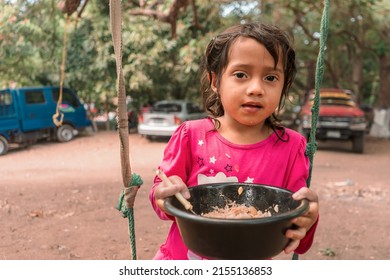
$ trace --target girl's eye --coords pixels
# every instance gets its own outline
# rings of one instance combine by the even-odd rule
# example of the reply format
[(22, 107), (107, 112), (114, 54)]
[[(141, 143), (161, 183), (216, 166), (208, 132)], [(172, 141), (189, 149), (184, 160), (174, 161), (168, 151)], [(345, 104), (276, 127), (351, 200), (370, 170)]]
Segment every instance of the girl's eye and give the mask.
[(270, 75), (272, 76), (267, 76), (265, 79), (268, 81), (272, 81), (270, 82), (275, 81), (279, 79), (275, 76)]
[(247, 77), (246, 74), (245, 74), (241, 72), (237, 72), (239, 73), (235, 73), (234, 76), (240, 79)]

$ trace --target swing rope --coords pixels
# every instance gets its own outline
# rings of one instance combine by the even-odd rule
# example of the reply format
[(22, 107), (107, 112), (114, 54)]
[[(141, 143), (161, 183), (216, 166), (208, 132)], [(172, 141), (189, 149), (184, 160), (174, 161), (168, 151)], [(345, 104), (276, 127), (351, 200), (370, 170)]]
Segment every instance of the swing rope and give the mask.
[[(315, 77), (315, 95), (313, 105), (311, 109), (312, 118), (311, 123), (311, 128), (310, 135), (305, 152), (309, 159), (310, 164), (309, 169), (309, 175), (306, 182), (308, 188), (310, 187), (312, 175), (312, 171), (314, 159), (314, 155), (317, 149), (316, 134), (317, 126), (320, 104), (320, 89), (323, 78), (324, 68), (324, 61), (326, 46), (327, 37), (329, 28), (329, 0), (325, 0), (320, 29), (320, 42), (319, 51), (317, 59)], [(299, 257), (298, 254), (294, 253), (292, 259), (297, 261)]]
[(137, 260), (136, 251), (136, 246), (134, 214), (133, 208), (136, 195), (139, 188), (143, 182), (139, 175), (133, 173), (132, 175), (129, 154), (128, 120), (126, 98), (122, 65), (122, 53), (121, 24), (122, 26), (121, 5), (120, 0), (110, 0), (110, 22), (115, 56), (116, 60), (117, 80), (117, 85), (116, 89), (118, 94), (118, 115), (117, 120), (120, 142), (120, 148), (121, 165), (123, 185), (124, 188), (121, 195), (117, 209), (122, 212), (123, 218), (128, 218), (129, 226), (129, 231), (131, 247), (131, 252), (133, 260)]
[(317, 60), (315, 78), (315, 93), (314, 102), (311, 111), (312, 115), (310, 135), (306, 150), (306, 154), (309, 158), (310, 164), (309, 176), (307, 180), (307, 186), (310, 186), (314, 155), (316, 151), (317, 147), (316, 138), (316, 134), (318, 119), (320, 103), (320, 88), (322, 83), (324, 70), (324, 59), (326, 47), (326, 43), (329, 27), (329, 0), (325, 0), (323, 13), (321, 22), (320, 33), (320, 41), (319, 52)]
[[(53, 122), (57, 127), (62, 126), (63, 122), (64, 115), (60, 109), (62, 103), (63, 93), (63, 87), (65, 76), (65, 67), (67, 55), (67, 35), (69, 26), (71, 22), (71, 18), (72, 14), (76, 12), (80, 2), (79, 0), (62, 0), (58, 3), (57, 7), (66, 15), (66, 19), (64, 28), (63, 43), (62, 58), (60, 78), (60, 88), (56, 107), (56, 111), (52, 118)], [(76, 18), (76, 26), (78, 18)]]
[(62, 125), (64, 116), (64, 114), (60, 111), (61, 103), (62, 105), (63, 87), (65, 75), (65, 68), (67, 49), (67, 31), (70, 21), (71, 21), (70, 14), (67, 14), (65, 23), (63, 39), (62, 61), (61, 66), (61, 67), (60, 88), (56, 107), (56, 112), (52, 117), (53, 123), (58, 127)]

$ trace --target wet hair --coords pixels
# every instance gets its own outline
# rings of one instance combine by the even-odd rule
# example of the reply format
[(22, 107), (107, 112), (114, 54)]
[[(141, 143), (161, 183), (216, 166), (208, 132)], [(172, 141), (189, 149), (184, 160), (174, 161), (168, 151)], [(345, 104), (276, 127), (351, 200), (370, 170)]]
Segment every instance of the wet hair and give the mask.
[[(202, 68), (201, 79), (201, 88), (204, 108), (216, 122), (216, 129), (220, 126), (219, 121), (215, 119), (224, 115), (224, 109), (220, 100), (218, 93), (212, 90), (211, 85), (214, 83), (212, 73), (215, 73), (215, 84), (218, 90), (221, 81), (221, 77), (228, 64), (229, 52), (232, 45), (240, 37), (252, 38), (264, 46), (274, 59), (274, 66), (276, 67), (281, 58), (285, 77), (280, 102), (279, 100), (278, 111), (283, 108), (285, 100), (296, 74), (295, 52), (292, 46), (292, 42), (287, 33), (276, 26), (259, 23), (247, 23), (233, 26), (227, 29), (210, 41), (207, 47), (201, 64)], [(285, 131), (276, 114), (274, 113), (265, 120), (265, 124), (269, 126), (273, 131), (279, 130), (282, 134), (276, 133), (281, 141)]]

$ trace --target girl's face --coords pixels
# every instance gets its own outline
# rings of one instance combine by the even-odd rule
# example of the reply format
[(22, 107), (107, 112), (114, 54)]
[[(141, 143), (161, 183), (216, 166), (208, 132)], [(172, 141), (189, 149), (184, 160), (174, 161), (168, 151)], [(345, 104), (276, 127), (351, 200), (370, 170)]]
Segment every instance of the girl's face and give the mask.
[(212, 89), (218, 92), (223, 106), (225, 114), (222, 118), (230, 125), (259, 126), (262, 129), (264, 122), (278, 107), (281, 96), (284, 83), (284, 74), (283, 70), (282, 59), (280, 59), (276, 67), (273, 58), (263, 45), (253, 39), (244, 37), (239, 37), (231, 46), (228, 58), (228, 63), (221, 77), (219, 87), (217, 89), (214, 74)]

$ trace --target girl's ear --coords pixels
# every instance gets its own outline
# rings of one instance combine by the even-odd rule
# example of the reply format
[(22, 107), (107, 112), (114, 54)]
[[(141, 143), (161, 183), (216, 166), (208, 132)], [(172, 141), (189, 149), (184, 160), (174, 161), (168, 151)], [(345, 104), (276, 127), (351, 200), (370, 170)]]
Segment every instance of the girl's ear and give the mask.
[(216, 78), (216, 74), (213, 72), (212, 71), (209, 77), (211, 79), (210, 83), (211, 89), (215, 92), (217, 92)]

